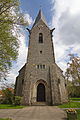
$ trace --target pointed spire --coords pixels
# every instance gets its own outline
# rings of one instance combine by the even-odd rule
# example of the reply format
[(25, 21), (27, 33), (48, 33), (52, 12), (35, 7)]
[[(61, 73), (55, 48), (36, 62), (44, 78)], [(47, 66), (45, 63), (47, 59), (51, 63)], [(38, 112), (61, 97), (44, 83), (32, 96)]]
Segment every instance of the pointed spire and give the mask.
[(38, 22), (40, 20), (41, 20), (48, 26), (44, 16), (41, 9), (40, 9), (37, 17), (36, 18), (35, 23), (32, 25), (35, 26)]

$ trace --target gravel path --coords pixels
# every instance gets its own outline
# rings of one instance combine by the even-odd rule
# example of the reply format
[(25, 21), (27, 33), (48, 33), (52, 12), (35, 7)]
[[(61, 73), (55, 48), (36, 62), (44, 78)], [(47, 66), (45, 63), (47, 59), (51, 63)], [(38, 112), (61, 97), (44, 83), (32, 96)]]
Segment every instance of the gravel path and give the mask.
[(21, 109), (0, 109), (0, 118), (12, 118), (14, 120), (66, 120), (67, 117), (65, 112), (61, 109), (56, 106), (30, 106), (32, 107), (28, 107)]

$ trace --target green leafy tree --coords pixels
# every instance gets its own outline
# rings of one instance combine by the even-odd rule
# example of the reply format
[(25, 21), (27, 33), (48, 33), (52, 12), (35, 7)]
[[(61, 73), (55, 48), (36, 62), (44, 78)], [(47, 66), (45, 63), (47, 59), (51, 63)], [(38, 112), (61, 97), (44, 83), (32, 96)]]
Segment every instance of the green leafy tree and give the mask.
[(27, 23), (29, 22), (25, 21), (24, 16), (24, 14), (20, 13), (19, 4), (19, 0), (0, 0), (0, 80), (3, 76), (3, 78), (6, 78), (6, 76), (8, 72), (12, 65), (12, 61), (16, 60), (18, 55), (19, 42), (18, 38), (19, 38), (18, 34), (21, 26), (25, 26), (29, 24)]
[(70, 96), (80, 96), (80, 58), (79, 57), (74, 55), (75, 54), (69, 54), (70, 58), (70, 61), (68, 63), (68, 67), (67, 67), (65, 75), (67, 80), (67, 84), (68, 92)]
[(79, 57), (74, 55), (75, 54), (69, 54), (70, 58), (70, 62), (68, 62), (68, 67), (66, 71), (66, 76), (68, 80), (71, 79), (73, 83), (74, 84), (78, 84), (79, 86), (80, 82), (80, 58)]

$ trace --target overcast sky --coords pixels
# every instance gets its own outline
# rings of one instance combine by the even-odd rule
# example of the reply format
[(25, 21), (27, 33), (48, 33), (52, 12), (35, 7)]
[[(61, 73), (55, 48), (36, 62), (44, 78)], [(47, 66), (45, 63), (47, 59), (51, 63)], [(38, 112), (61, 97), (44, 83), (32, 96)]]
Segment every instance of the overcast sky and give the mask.
[[(21, 10), (25, 15), (25, 17), (28, 21), (30, 25), (30, 29), (37, 15), (40, 8), (42, 8), (43, 13), (50, 28), (56, 27), (54, 34), (53, 43), (54, 41), (54, 47), (56, 62), (60, 67), (63, 71), (65, 71), (67, 63), (69, 59), (68, 54), (73, 53), (79, 56), (80, 56), (80, 0), (20, 0), (21, 2), (21, 7), (20, 5)], [(8, 78), (9, 82), (14, 83), (18, 74), (18, 72), (20, 69), (25, 63), (27, 58), (28, 44), (28, 34), (26, 30), (23, 30), (22, 34), (20, 38), (20, 45), (19, 54), (17, 62), (14, 62)]]

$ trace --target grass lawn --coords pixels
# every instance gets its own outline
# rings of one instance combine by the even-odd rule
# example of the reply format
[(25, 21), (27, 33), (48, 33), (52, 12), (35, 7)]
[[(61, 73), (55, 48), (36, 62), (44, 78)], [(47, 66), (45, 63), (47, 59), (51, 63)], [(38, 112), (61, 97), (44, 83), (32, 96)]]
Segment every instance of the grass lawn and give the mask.
[[(60, 108), (80, 108), (80, 102), (73, 102), (73, 101), (69, 102), (65, 104), (59, 105)], [(76, 110), (77, 111), (77, 120), (80, 120), (80, 110)], [(75, 101), (77, 101), (76, 99)], [(78, 100), (78, 101), (80, 101)], [(77, 99), (77, 98), (76, 98)]]
[(0, 120), (11, 120), (13, 119), (7, 118), (0, 118)]
[(0, 109), (18, 109), (26, 107), (24, 106), (17, 106), (6, 104), (0, 104)]
[(70, 98), (70, 100), (75, 101), (80, 101), (80, 98)]
[(78, 102), (68, 102), (68, 103), (60, 105), (58, 106), (61, 108), (80, 108), (80, 103)]
[(80, 110), (77, 110), (77, 120), (80, 120)]

